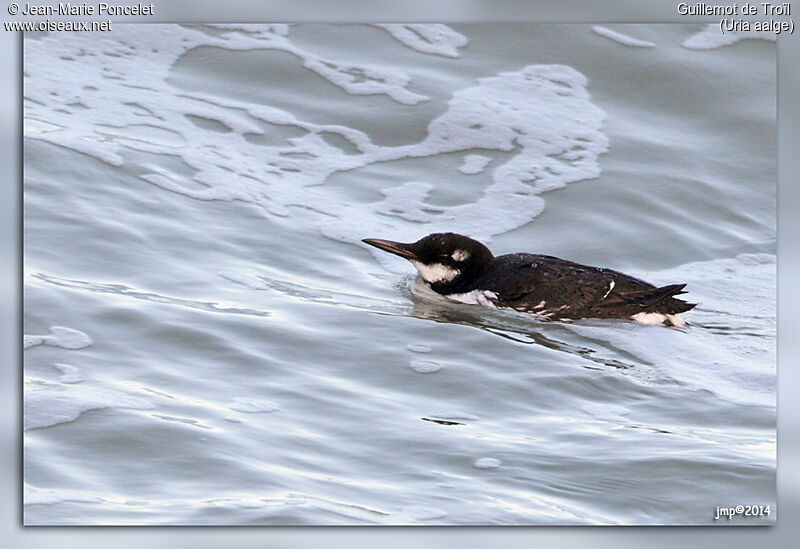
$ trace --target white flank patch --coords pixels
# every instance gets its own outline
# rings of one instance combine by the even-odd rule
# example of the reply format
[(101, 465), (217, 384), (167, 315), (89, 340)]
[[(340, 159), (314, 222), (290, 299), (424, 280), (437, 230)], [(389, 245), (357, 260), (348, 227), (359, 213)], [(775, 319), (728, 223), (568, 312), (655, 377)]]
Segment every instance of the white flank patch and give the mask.
[(459, 249), (455, 251), (454, 251), (451, 256), (453, 260), (458, 261), (464, 261), (468, 259), (469, 259), (470, 255), (466, 250)]
[(541, 309), (545, 307), (546, 303), (544, 300), (542, 300), (533, 308), (536, 309)]
[(463, 303), (475, 305), (481, 305), (496, 308), (496, 303), (492, 300), (497, 299), (497, 294), (490, 291), (473, 290), (475, 291), (459, 294), (452, 294), (445, 296), (449, 299)]
[(667, 319), (671, 322), (674, 327), (682, 328), (686, 326), (686, 323), (682, 317), (678, 314), (667, 314)]
[(662, 325), (665, 320), (667, 320), (667, 315), (660, 313), (643, 312), (635, 314), (630, 318), (633, 320), (640, 323), (650, 325)]
[(448, 282), (456, 278), (461, 272), (441, 264), (426, 265), (416, 261), (412, 261), (412, 263), (416, 268), (423, 279), (428, 283), (443, 282)]
[(604, 299), (608, 296), (615, 286), (615, 281), (612, 280), (610, 283), (609, 289), (607, 291), (604, 295), (602, 299)]
[(640, 323), (650, 325), (664, 325), (665, 322), (671, 323), (672, 326), (679, 327), (685, 327), (686, 324), (682, 317), (678, 314), (669, 314), (649, 312), (642, 312), (634, 315), (630, 318), (633, 320)]

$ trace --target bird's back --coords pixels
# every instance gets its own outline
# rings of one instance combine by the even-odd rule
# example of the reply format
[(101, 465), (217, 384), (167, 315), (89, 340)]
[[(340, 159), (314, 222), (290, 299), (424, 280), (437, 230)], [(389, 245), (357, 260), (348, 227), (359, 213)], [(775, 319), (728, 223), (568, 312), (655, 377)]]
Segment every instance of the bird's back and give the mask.
[(671, 297), (682, 292), (683, 285), (674, 285), (658, 288), (642, 280), (611, 269), (593, 267), (546, 255), (523, 253), (516, 253), (496, 257), (491, 269), (473, 284), (473, 288), (491, 292), (497, 295), (497, 305), (531, 313), (552, 319), (595, 317), (628, 318), (641, 313), (652, 313), (672, 315), (691, 309), (694, 305)]

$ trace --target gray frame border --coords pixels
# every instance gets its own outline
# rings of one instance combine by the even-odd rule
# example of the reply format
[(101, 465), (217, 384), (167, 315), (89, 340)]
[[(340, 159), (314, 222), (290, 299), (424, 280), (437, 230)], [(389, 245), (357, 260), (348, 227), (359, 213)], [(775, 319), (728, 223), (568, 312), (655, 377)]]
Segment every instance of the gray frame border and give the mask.
[[(74, 527), (23, 528), (21, 509), (22, 444), (21, 423), (22, 350), (20, 345), (22, 321), (22, 39), (20, 34), (0, 31), (0, 59), (7, 78), (3, 79), (0, 111), (4, 181), (2, 187), (3, 228), (0, 250), (8, 266), (2, 278), (0, 329), (6, 361), (2, 373), (5, 392), (2, 429), (4, 505), (3, 522), (8, 546), (49, 547), (56, 543), (105, 546), (140, 547), (142, 543), (207, 545), (230, 544), (236, 547), (265, 542), (290, 547), (333, 543), (351, 547), (413, 543), (432, 547), (457, 543), (464, 547), (482, 546), (499, 542), (512, 547), (528, 547), (532, 541), (557, 543), (562, 547), (608, 544), (614, 547), (669, 546), (692, 540), (708, 545), (731, 548), (767, 542), (776, 547), (792, 546), (800, 527), (793, 518), (800, 514), (800, 402), (795, 396), (800, 372), (800, 340), (795, 335), (800, 327), (800, 287), (795, 282), (800, 272), (800, 186), (793, 183), (800, 171), (800, 107), (789, 98), (800, 96), (800, 39), (793, 34), (781, 36), (777, 41), (778, 194), (778, 524), (771, 527), (720, 530), (694, 527), (584, 528), (550, 527), (411, 527), (353, 528), (349, 527), (207, 528), (120, 527), (112, 528)], [(324, 2), (228, 0), (223, 4), (207, 0), (177, 0), (170, 2), (152, 0), (156, 10), (153, 17), (115, 17), (114, 22), (360, 22), (454, 22), (709, 23), (717, 18), (679, 16), (676, 1), (640, 2), (621, 0), (592, 3), (587, 0), (564, 0), (544, 5), (513, 0), (431, 1), (410, 0), (401, 6), (384, 2)], [(2, 9), (3, 21), (12, 20)], [(722, 5), (736, 2), (718, 1)]]

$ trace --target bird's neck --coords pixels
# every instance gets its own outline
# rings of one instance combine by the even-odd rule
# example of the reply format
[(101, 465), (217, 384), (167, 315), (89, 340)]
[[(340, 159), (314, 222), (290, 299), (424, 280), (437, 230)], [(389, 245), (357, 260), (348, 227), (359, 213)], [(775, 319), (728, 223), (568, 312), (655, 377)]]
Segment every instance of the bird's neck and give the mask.
[(489, 261), (468, 265), (458, 276), (449, 281), (440, 281), (429, 283), (432, 290), (442, 295), (447, 295), (463, 293), (476, 289), (475, 283), (479, 280), (491, 269), (494, 258)]

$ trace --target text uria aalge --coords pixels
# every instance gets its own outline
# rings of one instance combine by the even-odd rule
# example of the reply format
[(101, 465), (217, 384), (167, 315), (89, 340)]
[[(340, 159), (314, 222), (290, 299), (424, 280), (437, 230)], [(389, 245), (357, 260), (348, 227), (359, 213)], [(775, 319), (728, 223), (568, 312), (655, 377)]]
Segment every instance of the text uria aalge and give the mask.
[(154, 15), (154, 4), (116, 5), (100, 2), (96, 6), (85, 3), (75, 4), (67, 2), (68, 3), (59, 3), (55, 6), (49, 5), (38, 5), (26, 3), (20, 14), (25, 15), (106, 15), (112, 16), (127, 15)]

